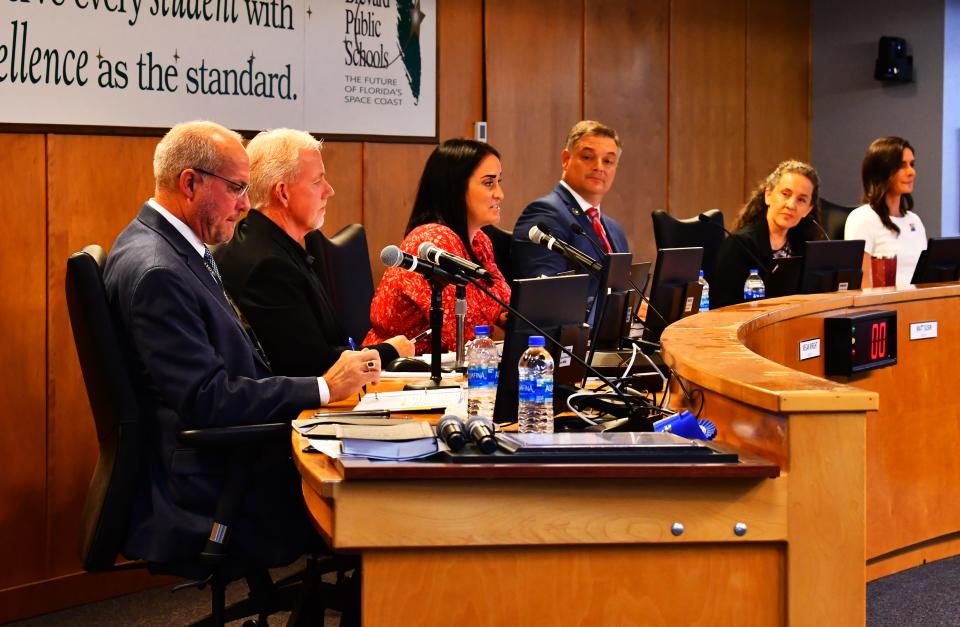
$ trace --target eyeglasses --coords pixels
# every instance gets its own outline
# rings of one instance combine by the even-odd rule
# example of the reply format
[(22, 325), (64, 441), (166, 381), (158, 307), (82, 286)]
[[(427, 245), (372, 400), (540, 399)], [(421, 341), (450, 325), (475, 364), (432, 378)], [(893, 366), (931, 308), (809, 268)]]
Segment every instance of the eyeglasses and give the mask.
[(202, 174), (212, 176), (225, 182), (228, 186), (228, 188), (235, 197), (239, 198), (249, 191), (250, 183), (242, 184), (222, 176), (210, 171), (205, 170), (201, 168), (194, 167), (193, 170)]

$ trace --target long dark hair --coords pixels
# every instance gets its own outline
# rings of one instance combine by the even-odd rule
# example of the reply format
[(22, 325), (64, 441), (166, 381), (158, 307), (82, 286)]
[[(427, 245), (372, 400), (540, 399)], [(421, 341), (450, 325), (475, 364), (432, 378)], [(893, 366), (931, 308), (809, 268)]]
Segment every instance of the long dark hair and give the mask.
[(432, 152), (425, 165), (412, 211), (405, 230), (405, 236), (418, 226), (430, 223), (438, 223), (446, 226), (459, 236), (473, 262), (480, 263), (472, 249), (467, 230), (467, 209), (466, 196), (469, 179), (484, 158), (490, 154), (500, 158), (500, 153), (487, 143), (463, 138), (446, 140)]
[[(805, 177), (812, 183), (813, 189), (811, 200), (812, 209), (808, 215), (813, 217), (818, 223), (822, 223), (819, 198), (819, 178), (815, 169), (809, 164), (795, 160), (787, 160), (779, 164), (757, 187), (739, 215), (734, 230), (766, 219), (768, 207), (765, 197), (766, 192), (774, 189), (784, 174), (792, 173), (799, 174)], [(816, 230), (817, 234), (810, 239), (821, 239), (821, 235)]]
[[(916, 152), (907, 140), (894, 136), (878, 138), (870, 144), (862, 164), (862, 178), (864, 193), (863, 199), (878, 215), (884, 227), (898, 234), (900, 233), (899, 227), (890, 220), (889, 211), (885, 198), (892, 177), (902, 167), (904, 150), (908, 148), (915, 154)], [(914, 207), (912, 195), (908, 193), (900, 196), (900, 211), (904, 215)]]

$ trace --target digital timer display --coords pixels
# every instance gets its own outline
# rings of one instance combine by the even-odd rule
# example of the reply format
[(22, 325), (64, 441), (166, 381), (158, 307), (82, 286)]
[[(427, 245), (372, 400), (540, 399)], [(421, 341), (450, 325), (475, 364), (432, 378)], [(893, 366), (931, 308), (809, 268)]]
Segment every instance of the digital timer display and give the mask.
[(825, 374), (846, 376), (863, 371), (895, 364), (897, 349), (897, 316), (895, 311), (872, 310), (853, 314), (826, 318), (824, 322), (825, 348)]

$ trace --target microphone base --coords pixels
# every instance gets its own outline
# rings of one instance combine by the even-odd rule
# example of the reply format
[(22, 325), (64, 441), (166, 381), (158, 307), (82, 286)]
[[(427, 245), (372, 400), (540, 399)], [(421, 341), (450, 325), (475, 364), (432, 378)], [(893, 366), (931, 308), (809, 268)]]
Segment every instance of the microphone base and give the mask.
[(425, 379), (410, 382), (404, 385), (404, 390), (423, 390), (438, 389), (457, 388), (461, 387), (460, 382), (447, 380), (435, 381), (432, 379)]

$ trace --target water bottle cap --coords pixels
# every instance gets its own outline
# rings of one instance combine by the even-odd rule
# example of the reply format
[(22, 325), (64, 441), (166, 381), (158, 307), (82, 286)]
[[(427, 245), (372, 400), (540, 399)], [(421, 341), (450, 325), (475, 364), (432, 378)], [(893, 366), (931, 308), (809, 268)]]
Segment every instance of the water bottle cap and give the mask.
[(480, 335), (490, 335), (490, 327), (487, 325), (475, 325), (475, 334), (479, 336)]
[(546, 344), (543, 336), (530, 336), (528, 346), (535, 347), (542, 347)]
[(701, 268), (701, 270), (699, 270), (699, 277), (702, 278), (704, 277), (704, 272)]
[(750, 274), (758, 274), (758, 270), (754, 268), (751, 268), (750, 270)]

